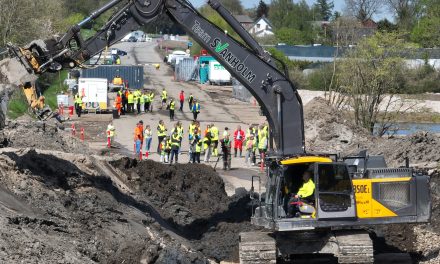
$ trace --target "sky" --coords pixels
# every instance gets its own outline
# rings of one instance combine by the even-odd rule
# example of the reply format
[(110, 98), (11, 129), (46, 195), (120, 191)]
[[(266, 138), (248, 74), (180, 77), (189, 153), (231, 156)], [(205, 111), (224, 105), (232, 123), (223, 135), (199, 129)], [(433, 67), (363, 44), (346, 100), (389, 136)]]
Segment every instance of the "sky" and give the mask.
[[(392, 15), (384, 9), (380, 14), (376, 15), (372, 18), (377, 21), (386, 18), (391, 21), (393, 21)], [(343, 0), (333, 0), (334, 4), (334, 11), (338, 11), (342, 13), (344, 12), (345, 5), (345, 1)], [(241, 2), (245, 8), (251, 8), (257, 6), (259, 2), (259, 0), (241, 0)], [(187, 0), (189, 1), (196, 7), (198, 7), (202, 5), (208, 1), (205, 0)], [(315, 0), (306, 0), (306, 1), (309, 5), (313, 5), (317, 1)], [(262, 0), (266, 3), (268, 4), (272, 1), (270, 0)], [(299, 2), (299, 0), (294, 0), (294, 2)]]

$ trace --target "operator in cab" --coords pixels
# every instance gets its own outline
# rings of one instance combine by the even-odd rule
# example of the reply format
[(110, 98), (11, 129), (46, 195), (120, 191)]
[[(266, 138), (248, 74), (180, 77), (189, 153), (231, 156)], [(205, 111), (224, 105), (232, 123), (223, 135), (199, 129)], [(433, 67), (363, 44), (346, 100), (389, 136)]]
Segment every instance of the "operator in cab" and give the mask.
[(305, 171), (302, 176), (303, 182), (302, 186), (301, 186), (296, 194), (293, 194), (288, 203), (288, 217), (299, 217), (299, 207), (304, 199), (311, 198), (314, 193), (315, 189), (315, 185), (312, 179), (312, 175), (314, 175), (309, 171)]

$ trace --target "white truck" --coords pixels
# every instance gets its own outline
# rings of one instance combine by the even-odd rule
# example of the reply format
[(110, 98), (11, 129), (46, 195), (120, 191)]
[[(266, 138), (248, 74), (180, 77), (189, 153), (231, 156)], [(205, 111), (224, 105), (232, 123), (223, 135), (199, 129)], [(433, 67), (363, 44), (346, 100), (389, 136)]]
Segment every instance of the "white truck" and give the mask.
[(209, 62), (208, 80), (210, 84), (226, 85), (231, 84), (231, 75), (218, 61), (214, 60)]
[(184, 51), (177, 50), (175, 51), (174, 51), (170, 54), (167, 57), (167, 63), (172, 65), (172, 66), (176, 65), (176, 61), (178, 63), (179, 60), (183, 58), (189, 58), (190, 56), (190, 54), (189, 54)]
[(107, 79), (103, 78), (79, 78), (78, 83), (78, 92), (83, 98), (83, 102), (86, 110), (108, 110), (108, 83)]

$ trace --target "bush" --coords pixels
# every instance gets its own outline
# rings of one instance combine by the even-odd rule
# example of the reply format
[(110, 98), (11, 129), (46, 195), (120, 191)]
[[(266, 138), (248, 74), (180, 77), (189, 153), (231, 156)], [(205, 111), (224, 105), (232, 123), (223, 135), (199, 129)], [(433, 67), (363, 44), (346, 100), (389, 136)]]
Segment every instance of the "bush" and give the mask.
[(8, 107), (7, 116), (12, 119), (15, 119), (27, 113), (28, 110), (28, 106), (27, 101), (22, 90), (20, 89), (16, 89), (13, 93), (8, 103)]
[(440, 73), (436, 71), (432, 67), (428, 65), (424, 65), (417, 69), (407, 69), (406, 73), (403, 79), (404, 83), (403, 93), (415, 94), (420, 93), (440, 93)]
[(331, 80), (333, 73), (333, 64), (327, 64), (323, 66), (322, 67), (315, 70), (307, 76), (308, 86), (310, 90), (314, 90), (321, 91), (328, 90), (328, 88), (331, 82)]

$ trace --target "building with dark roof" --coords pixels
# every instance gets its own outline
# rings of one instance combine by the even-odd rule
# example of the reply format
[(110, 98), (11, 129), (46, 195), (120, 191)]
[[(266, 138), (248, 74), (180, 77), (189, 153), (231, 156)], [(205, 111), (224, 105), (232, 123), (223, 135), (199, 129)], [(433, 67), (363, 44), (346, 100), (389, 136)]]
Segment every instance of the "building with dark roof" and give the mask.
[(249, 16), (245, 15), (234, 15), (235, 19), (247, 30), (249, 30), (252, 26), (254, 23), (254, 22)]

